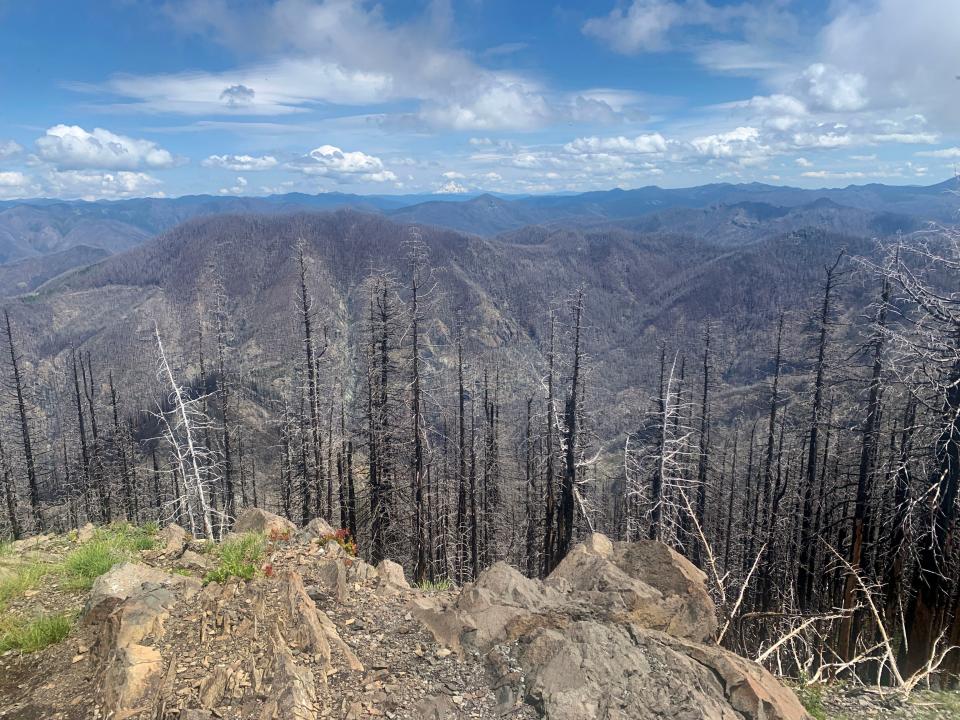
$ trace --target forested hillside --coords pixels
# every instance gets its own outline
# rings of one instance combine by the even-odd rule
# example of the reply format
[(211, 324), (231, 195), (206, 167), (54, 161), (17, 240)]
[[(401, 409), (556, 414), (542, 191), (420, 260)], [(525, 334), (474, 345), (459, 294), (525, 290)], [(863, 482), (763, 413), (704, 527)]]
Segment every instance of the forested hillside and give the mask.
[(6, 397), (1, 436), (5, 506), (0, 532), (16, 536), (120, 518), (179, 522), (196, 535), (221, 537), (244, 506), (259, 506), (302, 523), (319, 516), (349, 532), (368, 561), (397, 558), (416, 581), (450, 579), (460, 584), (502, 558), (537, 578), (550, 572), (578, 539), (595, 530), (620, 539), (661, 539), (703, 568), (718, 606), (723, 643), (788, 675), (859, 676), (904, 686), (934, 668), (957, 668), (960, 624), (956, 531), (960, 457), (960, 322), (957, 236), (948, 229), (906, 234), (920, 223), (904, 216), (818, 203), (788, 208), (757, 204), (670, 212), (657, 219), (531, 227), (488, 238), (356, 212), (218, 216), (192, 220), (125, 252), (51, 279), (4, 308)]

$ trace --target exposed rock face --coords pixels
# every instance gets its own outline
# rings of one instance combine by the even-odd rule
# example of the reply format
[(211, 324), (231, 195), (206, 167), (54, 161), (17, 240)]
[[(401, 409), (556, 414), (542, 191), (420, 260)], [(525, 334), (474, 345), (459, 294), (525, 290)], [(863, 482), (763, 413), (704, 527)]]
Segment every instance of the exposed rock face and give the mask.
[(258, 508), (246, 508), (235, 523), (232, 529), (234, 533), (244, 533), (248, 532), (261, 533), (278, 537), (292, 537), (297, 530), (296, 526), (292, 522), (280, 516)]
[(575, 548), (544, 583), (529, 579), (502, 562), (491, 567), (447, 605), (425, 598), (414, 598), (414, 611), (439, 641), (456, 651), (485, 654), (498, 681), (505, 713), (524, 696), (551, 720), (587, 720), (601, 717), (616, 720), (667, 718), (674, 720), (800, 720), (809, 717), (795, 696), (762, 668), (710, 643), (716, 627), (713, 605), (705, 589), (702, 574), (684, 558), (655, 542), (615, 543), (597, 534)]

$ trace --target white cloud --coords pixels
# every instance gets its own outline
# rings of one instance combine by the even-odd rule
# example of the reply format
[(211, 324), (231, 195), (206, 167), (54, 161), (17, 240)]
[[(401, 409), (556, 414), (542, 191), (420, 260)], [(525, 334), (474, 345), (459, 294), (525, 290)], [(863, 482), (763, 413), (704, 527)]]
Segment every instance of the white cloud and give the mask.
[(66, 170), (64, 171), (51, 171), (44, 177), (48, 192), (57, 197), (87, 199), (138, 197), (156, 193), (156, 189), (161, 185), (160, 181), (148, 174), (141, 172), (120, 171), (114, 172), (100, 172), (88, 170)]
[(916, 156), (943, 159), (960, 159), (960, 147), (951, 147), (938, 150), (917, 152)]
[(318, 58), (290, 58), (218, 73), (194, 72), (147, 76), (121, 75), (108, 80), (105, 89), (129, 99), (119, 108), (190, 115), (238, 114), (243, 115), (283, 115), (301, 112), (312, 103), (327, 102), (348, 105), (376, 104), (393, 98), (391, 77), (385, 73), (349, 70), (333, 62)]
[(920, 3), (901, 0), (874, 0), (870, 2), (845, 2), (836, 4), (838, 11), (821, 35), (821, 60), (845, 72), (861, 74), (870, 90), (870, 106), (879, 110), (910, 107), (924, 113), (936, 126), (946, 131), (955, 131), (957, 119), (960, 115), (960, 95), (957, 91), (957, 39), (960, 35), (960, 14), (955, 0), (924, 0)]
[(29, 177), (22, 172), (18, 171), (0, 171), (0, 198), (6, 199), (30, 197), (40, 195), (40, 187)]
[(617, 6), (608, 15), (587, 20), (582, 29), (585, 34), (606, 42), (617, 52), (628, 54), (662, 50), (667, 47), (667, 32), (684, 19), (682, 7), (671, 0), (633, 0), (628, 7)]
[(227, 169), (234, 171), (251, 171), (268, 170), (274, 168), (279, 164), (277, 159), (273, 156), (267, 155), (261, 156), (239, 155), (226, 155), (211, 155), (201, 162), (204, 167), (215, 167)]
[(443, 3), (434, 3), (426, 14), (401, 22), (388, 21), (379, 6), (357, 0), (280, 0), (241, 8), (212, 0), (205, 2), (171, 2), (171, 15), (188, 33), (207, 32), (225, 45), (248, 54), (253, 51), (271, 59), (220, 72), (191, 72), (150, 76), (118, 75), (99, 88), (77, 86), (77, 90), (108, 91), (125, 99), (122, 108), (198, 115), (215, 114), (280, 115), (310, 111), (319, 103), (356, 107), (415, 100), (418, 104), (412, 113), (386, 116), (385, 121), (459, 130), (532, 129), (548, 123), (561, 114), (531, 78), (482, 67), (471, 54), (449, 46), (450, 18)]
[(731, 131), (698, 137), (691, 141), (691, 145), (699, 155), (714, 159), (733, 160), (741, 164), (755, 164), (762, 161), (772, 154), (773, 150), (769, 145), (765, 144), (758, 129), (754, 127), (739, 127)]
[(869, 103), (865, 94), (867, 80), (862, 74), (855, 72), (846, 72), (822, 63), (813, 63), (799, 77), (795, 83), (798, 94), (806, 99), (810, 108), (816, 110), (824, 110), (832, 112), (848, 112), (862, 110)]
[(220, 188), (219, 193), (222, 195), (242, 195), (246, 190), (248, 182), (244, 177), (238, 176), (236, 179), (236, 183), (234, 186), (227, 188)]
[(809, 168), (813, 167), (813, 163), (805, 158), (803, 157), (798, 157), (793, 161), (800, 167), (805, 168)]
[(344, 151), (332, 145), (324, 145), (314, 149), (295, 162), (290, 164), (290, 167), (308, 175), (322, 175), (340, 182), (366, 181), (373, 182), (381, 182), (396, 181), (396, 175), (385, 168), (381, 158), (358, 151)]
[(440, 186), (435, 192), (435, 194), (462, 194), (467, 192), (467, 188), (454, 180), (449, 180), (449, 181)]
[(865, 173), (857, 171), (835, 171), (819, 170), (805, 172), (801, 174), (804, 177), (822, 179), (862, 179), (866, 177)]
[(23, 149), (19, 144), (11, 140), (6, 141), (0, 141), (0, 159), (12, 157), (21, 153)]
[(132, 138), (116, 134), (101, 128), (95, 128), (91, 133), (78, 126), (61, 125), (52, 126), (35, 142), (40, 158), (55, 165), (60, 169), (92, 169), (131, 170), (143, 167), (150, 168), (164, 168), (174, 166), (175, 160), (171, 153), (151, 141)]
[(441, 175), (445, 178), (449, 180), (464, 179), (465, 175), (457, 171), (446, 171)]
[(578, 138), (564, 146), (565, 151), (574, 154), (592, 154), (608, 152), (627, 154), (650, 154), (663, 153), (667, 151), (667, 140), (659, 133), (652, 133), (629, 138), (623, 136), (606, 138), (592, 137), (586, 137)]

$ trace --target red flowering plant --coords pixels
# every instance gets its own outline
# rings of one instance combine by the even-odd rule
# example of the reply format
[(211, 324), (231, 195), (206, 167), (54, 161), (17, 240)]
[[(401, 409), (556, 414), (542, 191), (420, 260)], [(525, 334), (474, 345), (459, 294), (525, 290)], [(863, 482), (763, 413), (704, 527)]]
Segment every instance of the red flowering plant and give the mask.
[(356, 543), (350, 534), (349, 530), (345, 528), (337, 529), (334, 533), (322, 536), (319, 541), (320, 546), (324, 546), (329, 541), (333, 541), (340, 545), (343, 550), (349, 555), (353, 556), (357, 556), (357, 548)]

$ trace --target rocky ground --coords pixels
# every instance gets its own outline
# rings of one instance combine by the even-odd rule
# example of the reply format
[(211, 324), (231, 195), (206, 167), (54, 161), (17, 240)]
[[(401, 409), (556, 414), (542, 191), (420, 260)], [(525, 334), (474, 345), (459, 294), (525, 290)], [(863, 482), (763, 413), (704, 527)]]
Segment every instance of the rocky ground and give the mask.
[[(277, 516), (250, 510), (236, 524), (235, 548), (250, 540), (257, 545), (256, 567), (249, 566), (172, 525), (159, 533), (155, 547), (130, 554), (82, 591), (48, 573), (15, 597), (0, 598), (0, 609), (6, 618), (46, 611), (76, 614), (76, 622), (66, 638), (32, 654), (11, 650), (0, 654), (0, 718), (23, 720), (213, 720), (301, 720), (382, 718), (440, 720), (547, 717), (556, 720), (671, 718), (675, 720), (846, 720), (865, 718), (936, 720), (960, 717), (951, 696), (918, 693), (907, 703), (861, 691), (797, 690), (804, 702), (765, 671), (710, 642), (716, 628), (712, 605), (697, 571), (680, 556), (655, 543), (621, 544), (597, 535), (575, 549), (545, 582), (529, 580), (502, 562), (460, 591), (411, 589), (398, 565), (386, 561), (374, 569), (329, 538), (333, 530), (319, 519), (301, 531)], [(94, 532), (88, 527), (77, 537), (43, 537), (0, 557), (0, 582), (26, 563), (70, 563), (70, 552)]]

